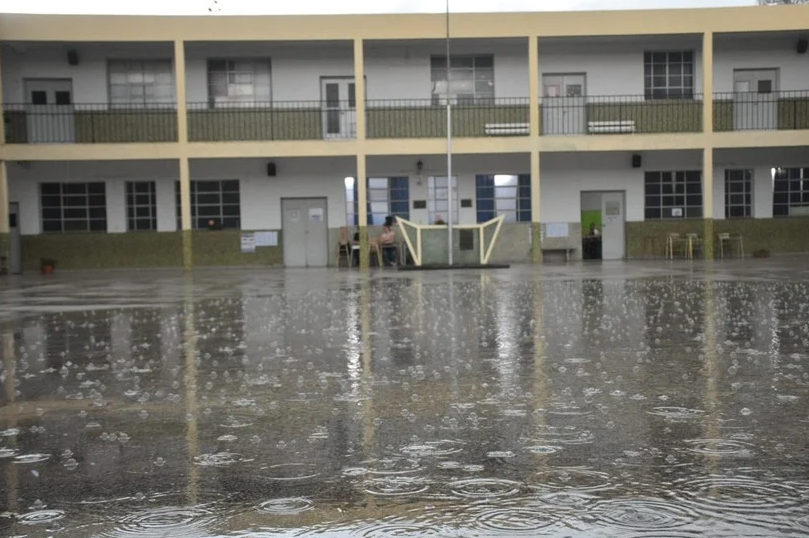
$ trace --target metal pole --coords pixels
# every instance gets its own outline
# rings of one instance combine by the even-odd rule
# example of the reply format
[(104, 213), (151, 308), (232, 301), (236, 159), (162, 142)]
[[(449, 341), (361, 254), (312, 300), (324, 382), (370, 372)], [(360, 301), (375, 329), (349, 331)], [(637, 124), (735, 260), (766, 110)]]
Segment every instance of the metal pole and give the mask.
[(447, 103), (447, 172), (448, 194), (448, 264), (453, 266), (453, 194), (452, 171), (452, 127), (451, 104), (451, 73), (450, 50), (450, 22), (449, 17), (450, 13), (449, 0), (446, 0), (446, 43), (447, 89), (446, 93)]

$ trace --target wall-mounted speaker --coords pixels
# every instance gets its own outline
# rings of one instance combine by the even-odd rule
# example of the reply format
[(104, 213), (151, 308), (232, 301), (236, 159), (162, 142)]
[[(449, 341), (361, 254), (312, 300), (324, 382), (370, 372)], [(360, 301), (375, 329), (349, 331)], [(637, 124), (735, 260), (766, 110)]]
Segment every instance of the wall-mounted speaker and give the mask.
[(631, 159), (631, 163), (633, 168), (640, 168), (642, 165), (642, 158), (640, 154), (633, 154)]
[(269, 162), (267, 165), (267, 175), (270, 177), (274, 177), (277, 175), (277, 171), (276, 164), (273, 162)]
[(809, 48), (809, 40), (805, 39), (799, 39), (797, 43), (796, 49), (797, 53), (802, 54), (806, 53)]
[(69, 50), (68, 52), (67, 50), (67, 60), (69, 65), (74, 66), (75, 66), (79, 64), (79, 57), (77, 51), (73, 50)]

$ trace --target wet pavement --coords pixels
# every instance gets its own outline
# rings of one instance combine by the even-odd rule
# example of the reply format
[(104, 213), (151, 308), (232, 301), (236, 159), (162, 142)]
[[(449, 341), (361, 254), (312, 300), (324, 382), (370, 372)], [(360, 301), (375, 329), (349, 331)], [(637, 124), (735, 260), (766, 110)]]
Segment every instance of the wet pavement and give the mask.
[(0, 401), (0, 535), (39, 537), (410, 537), (559, 536), (572, 537), (807, 536), (809, 529), (809, 271), (806, 257), (713, 264), (627, 263), (512, 268), (507, 270), (414, 273), (335, 271), (201, 271), (189, 277), (169, 272), (66, 273), (0, 280), (0, 331), (2, 362)]

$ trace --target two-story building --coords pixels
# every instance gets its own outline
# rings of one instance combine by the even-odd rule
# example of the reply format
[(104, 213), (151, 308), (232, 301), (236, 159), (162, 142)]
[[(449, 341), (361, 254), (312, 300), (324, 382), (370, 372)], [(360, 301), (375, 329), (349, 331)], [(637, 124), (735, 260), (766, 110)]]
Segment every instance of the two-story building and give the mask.
[[(449, 56), (445, 15), (177, 17), (0, 15), (0, 79), (4, 127), (0, 136), (0, 238), (13, 269), (36, 268), (43, 256), (65, 268), (277, 264), (315, 266), (332, 265), (341, 228), (372, 234), (387, 214), (422, 224), (451, 219), (455, 223), (484, 222), (500, 214), (506, 219), (492, 259), (511, 262), (540, 260), (545, 236), (567, 236), (574, 245), (592, 224), (601, 229), (605, 260), (663, 255), (666, 233), (700, 233), (709, 256), (717, 233), (741, 234), (746, 251), (809, 252), (809, 100), (808, 5), (740, 8), (640, 11), (456, 14), (449, 17)], [(451, 134), (452, 176), (447, 175), (448, 128)]]

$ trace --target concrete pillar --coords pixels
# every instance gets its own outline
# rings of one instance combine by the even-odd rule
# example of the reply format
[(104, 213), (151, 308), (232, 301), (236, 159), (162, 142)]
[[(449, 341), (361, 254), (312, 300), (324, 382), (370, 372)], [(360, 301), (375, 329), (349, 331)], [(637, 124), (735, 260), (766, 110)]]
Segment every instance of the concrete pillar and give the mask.
[(538, 264), (542, 264), (541, 235), (541, 223), (540, 218), (541, 204), (540, 151), (533, 150), (531, 153), (530, 172), (531, 215), (532, 245), (532, 262)]
[(174, 42), (174, 65), (177, 105), (177, 126), (178, 142), (182, 147), (187, 143), (188, 139), (187, 104), (186, 81), (186, 67), (184, 43), (181, 39)]
[[(538, 36), (529, 36), (528, 43), (529, 83), (529, 113), (530, 135), (537, 147), (541, 144), (540, 105), (540, 87), (539, 80), (540, 74), (538, 52)], [(532, 245), (531, 243), (532, 262), (538, 264), (542, 263), (540, 212), (540, 155), (538, 150), (532, 150), (530, 160), (530, 169), (531, 217)]]
[(10, 270), (10, 234), (9, 211), (10, 200), (9, 197), (6, 161), (0, 159), (0, 274)]
[(355, 88), (355, 97), (356, 107), (355, 111), (356, 137), (358, 141), (363, 141), (366, 137), (366, 126), (365, 99), (366, 93), (365, 86), (364, 63), (364, 43), (362, 39), (354, 39), (354, 66)]
[(179, 160), (179, 170), (181, 209), (181, 225), (183, 256), (183, 266), (186, 271), (193, 270), (193, 234), (191, 214), (191, 191), (189, 162), (188, 158), (183, 156)]
[(358, 229), (360, 241), (360, 270), (367, 270), (370, 265), (368, 228), (367, 215), (367, 185), (366, 158), (364, 154), (358, 154), (356, 160), (356, 171), (355, 186), (356, 190), (358, 213)]
[(702, 56), (703, 66), (703, 133), (705, 141), (703, 151), (703, 208), (704, 228), (703, 232), (704, 244), (704, 254), (706, 260), (713, 260), (714, 254), (714, 214), (713, 195), (714, 191), (713, 138), (713, 32), (705, 32), (703, 36)]

